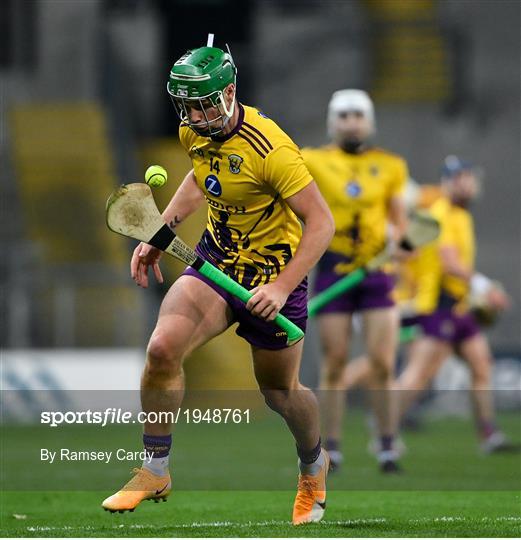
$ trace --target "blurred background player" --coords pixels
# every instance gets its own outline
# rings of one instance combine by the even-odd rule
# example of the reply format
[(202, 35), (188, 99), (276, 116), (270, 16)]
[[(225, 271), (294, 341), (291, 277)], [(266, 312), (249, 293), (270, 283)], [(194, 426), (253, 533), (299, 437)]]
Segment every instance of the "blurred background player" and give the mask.
[[(471, 371), (473, 407), (482, 451), (487, 453), (518, 448), (508, 442), (495, 423), (494, 407), (491, 394), (491, 353), (485, 336), (481, 333), (478, 322), (489, 326), (509, 303), (501, 285), (473, 271), (475, 247), (473, 220), (468, 208), (478, 192), (479, 185), (474, 167), (454, 156), (449, 156), (445, 161), (440, 185), (417, 185), (409, 181), (407, 192), (410, 196), (408, 207), (431, 210), (440, 223), (442, 232), (438, 240), (418, 250), (400, 265), (399, 277), (395, 293), (401, 316), (402, 335), (406, 341), (406, 366), (396, 382), (400, 405), (401, 422), (421, 392), (426, 389), (451, 353), (456, 353), (467, 362)], [(346, 365), (343, 376), (343, 388), (348, 391), (358, 386), (367, 387), (369, 383), (369, 360), (365, 357), (361, 357)], [(395, 447), (401, 452), (405, 448), (400, 440)]]
[[(183, 361), (195, 349), (223, 332), (235, 322), (240, 322), (236, 332), (250, 344), (256, 380), (267, 404), (284, 418), (296, 441), (300, 475), (293, 513), (293, 524), (320, 520), (325, 510), (325, 483), (329, 459), (320, 442), (318, 403), (313, 393), (298, 382), (303, 342), (287, 347), (285, 334), (272, 322), (279, 310), (305, 331), (307, 315), (307, 274), (325, 250), (333, 234), (332, 217), (295, 144), (275, 123), (256, 109), (241, 104), (236, 98), (236, 68), (230, 54), (212, 46), (212, 35), (207, 46), (188, 51), (173, 65), (167, 88), (180, 118), (179, 136), (182, 145), (191, 158), (193, 166), (163, 213), (166, 222), (175, 227), (193, 213), (206, 200), (208, 204), (208, 223), (197, 248), (198, 253), (252, 291), (253, 295), (246, 306), (189, 267), (171, 287), (162, 302), (156, 326), (149, 341), (141, 385), (143, 411), (177, 411), (181, 405), (184, 389)], [(124, 488), (104, 501), (104, 508), (111, 511), (134, 510), (142, 500), (166, 497), (171, 489), (169, 458), (172, 440), (170, 423), (155, 424), (145, 423), (143, 439), (144, 447), (153, 458), (141, 468)], [(131, 262), (131, 274), (138, 286), (147, 287), (149, 267), (159, 282), (163, 281), (159, 265), (161, 251), (141, 242), (135, 250)], [(296, 216), (305, 223), (304, 232)]]
[[(406, 324), (419, 324), (421, 335), (409, 346), (407, 366), (398, 379), (397, 387), (400, 391), (400, 411), (403, 416), (422, 390), (428, 386), (445, 360), (453, 352), (465, 360), (471, 371), (473, 406), (482, 450), (487, 453), (507, 448), (506, 436), (496, 427), (491, 388), (491, 367), (493, 360), (487, 339), (480, 329), (475, 313), (482, 319), (493, 320), (496, 314), (508, 307), (509, 301), (501, 286), (474, 270), (475, 242), (473, 221), (469, 206), (478, 193), (479, 186), (475, 167), (455, 156), (445, 158), (442, 171), (440, 196), (432, 204), (430, 211), (440, 221), (441, 233), (438, 241), (424, 248), (404, 264), (398, 289), (403, 297), (411, 299), (404, 305), (404, 311)], [(428, 205), (435, 190), (427, 189), (419, 203), (424, 206)]]
[[(396, 245), (406, 228), (406, 216), (402, 196), (408, 175), (406, 162), (400, 157), (373, 146), (371, 141), (375, 131), (374, 107), (372, 101), (366, 92), (354, 89), (336, 91), (329, 102), (327, 124), (332, 144), (314, 149), (303, 149), (303, 155), (307, 166), (318, 185), (335, 218), (335, 235), (327, 251), (319, 262), (314, 288), (315, 294), (325, 290), (344, 275), (363, 265), (387, 246), (389, 224), (392, 225), (392, 244)], [(321, 375), (322, 403), (326, 444), (334, 467), (340, 465), (343, 459), (340, 447), (344, 397), (342, 389), (342, 375), (349, 350), (353, 314), (361, 313), (365, 343), (370, 365), (369, 382), (373, 407), (377, 421), (380, 445), (378, 459), (383, 472), (394, 472), (398, 470), (393, 444), (396, 428), (397, 415), (392, 400), (392, 389), (398, 327), (398, 314), (392, 298), (393, 278), (383, 270), (370, 273), (361, 284), (332, 301), (319, 312), (318, 321), (323, 357)]]

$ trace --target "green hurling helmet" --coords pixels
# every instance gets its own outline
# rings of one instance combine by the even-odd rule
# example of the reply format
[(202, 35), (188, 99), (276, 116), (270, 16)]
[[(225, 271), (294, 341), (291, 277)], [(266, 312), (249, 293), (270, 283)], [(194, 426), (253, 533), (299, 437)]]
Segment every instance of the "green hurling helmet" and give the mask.
[[(167, 88), (181, 121), (200, 135), (209, 136), (220, 133), (229, 121), (234, 112), (235, 98), (229, 108), (226, 104), (223, 92), (228, 85), (236, 82), (236, 76), (237, 70), (230, 53), (215, 47), (207, 46), (190, 50), (177, 61), (171, 69)], [(200, 118), (197, 122), (193, 122), (189, 113), (191, 109), (201, 111), (204, 118)]]

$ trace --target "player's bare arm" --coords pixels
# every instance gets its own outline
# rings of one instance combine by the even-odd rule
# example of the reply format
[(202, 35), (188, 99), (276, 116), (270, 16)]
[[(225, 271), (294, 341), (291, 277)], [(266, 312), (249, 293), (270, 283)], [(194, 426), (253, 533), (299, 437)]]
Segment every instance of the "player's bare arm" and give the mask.
[(405, 236), (407, 228), (407, 214), (404, 200), (402, 196), (394, 196), (389, 200), (388, 207), (388, 222), (392, 225), (391, 234), (394, 245), (393, 258), (398, 261), (403, 261), (407, 259), (411, 256), (411, 252), (403, 249), (399, 247), (400, 242)]
[(393, 226), (393, 232), (396, 240), (402, 239), (405, 234), (407, 227), (407, 217), (405, 204), (402, 196), (394, 196), (389, 200), (388, 215), (388, 220)]
[[(169, 203), (163, 213), (163, 217), (170, 227), (174, 228), (197, 210), (204, 200), (204, 196), (197, 185), (193, 169), (191, 169), (186, 176)], [(159, 283), (163, 283), (163, 279), (159, 265), (159, 261), (161, 256), (161, 251), (144, 243), (140, 243), (135, 249), (131, 261), (131, 275), (137, 285), (146, 288), (148, 287), (148, 269), (151, 265), (155, 277)]]
[(285, 268), (274, 282), (253, 289), (254, 295), (246, 306), (253, 314), (269, 321), (273, 320), (285, 303), (288, 296), (304, 278), (310, 270), (318, 261), (329, 245), (334, 233), (334, 223), (332, 215), (315, 182), (311, 182), (304, 188), (290, 197), (286, 201), (295, 214), (302, 220), (305, 225), (302, 238), (294, 256)]
[(174, 228), (197, 210), (204, 201), (204, 195), (197, 185), (195, 175), (192, 168), (188, 173), (162, 214), (164, 218), (171, 228)]
[(459, 278), (467, 282), (469, 282), (473, 274), (472, 269), (466, 268), (461, 261), (456, 247), (446, 245), (441, 247), (439, 252), (443, 270), (447, 274)]
[(449, 275), (462, 279), (470, 285), (471, 289), (477, 293), (485, 294), (488, 304), (498, 310), (506, 310), (510, 305), (510, 301), (508, 296), (500, 286), (485, 276), (465, 267), (461, 261), (457, 249), (452, 246), (442, 246), (440, 249), (440, 256), (444, 272)]

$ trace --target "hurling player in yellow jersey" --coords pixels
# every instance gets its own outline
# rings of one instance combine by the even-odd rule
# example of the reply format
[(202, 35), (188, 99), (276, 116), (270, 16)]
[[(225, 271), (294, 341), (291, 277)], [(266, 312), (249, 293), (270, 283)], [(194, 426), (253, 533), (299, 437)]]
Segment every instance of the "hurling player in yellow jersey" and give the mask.
[[(206, 201), (208, 208), (208, 223), (197, 249), (198, 254), (253, 291), (253, 297), (244, 305), (190, 268), (171, 286), (162, 303), (157, 323), (149, 342), (141, 387), (143, 409), (177, 411), (181, 404), (183, 387), (183, 361), (192, 351), (237, 322), (237, 333), (250, 343), (256, 379), (268, 405), (283, 417), (296, 442), (300, 475), (293, 513), (293, 524), (320, 520), (325, 510), (326, 487), (325, 483), (329, 462), (328, 453), (321, 449), (318, 406), (315, 395), (298, 381), (303, 342), (287, 347), (285, 334), (272, 322), (279, 311), (304, 330), (307, 316), (306, 275), (326, 249), (334, 230), (332, 217), (295, 144), (275, 123), (255, 108), (241, 104), (236, 97), (236, 68), (229, 53), (213, 46), (209, 45), (188, 51), (173, 65), (167, 88), (181, 120), (179, 132), (181, 143), (191, 158), (193, 166), (163, 213), (165, 220), (173, 226), (183, 221)], [(153, 457), (123, 489), (103, 502), (105, 508), (112, 511), (133, 510), (142, 500), (167, 496), (171, 487), (168, 464), (172, 426), (168, 424), (144, 424), (144, 447)], [(151, 246), (140, 244), (134, 252), (131, 263), (132, 275), (138, 285), (147, 287), (149, 266), (161, 283), (162, 276), (158, 265), (161, 253)]]
[[(413, 330), (407, 340), (405, 352), (406, 366), (395, 383), (400, 396), (400, 419), (404, 417), (417, 397), (430, 383), (451, 352), (462, 355), (470, 366), (474, 403), (474, 413), (482, 450), (486, 453), (516, 449), (495, 425), (493, 403), (490, 398), (490, 352), (486, 341), (477, 325), (473, 312), (477, 308), (483, 316), (492, 317), (507, 306), (508, 300), (498, 286), (479, 274), (473, 274), (469, 284), (478, 285), (478, 295), (469, 294), (473, 287), (450, 272), (461, 272), (461, 268), (472, 269), (474, 264), (474, 238), (472, 218), (467, 208), (476, 191), (476, 182), (471, 165), (451, 156), (444, 167), (442, 186), (426, 185), (414, 188), (414, 198), (410, 204), (425, 209), (430, 208), (441, 224), (441, 235), (438, 240), (419, 249), (406, 261), (400, 265), (395, 297), (401, 313), (401, 326), (404, 331)], [(364, 356), (350, 363), (344, 373), (343, 380), (345, 389), (350, 390), (357, 386), (368, 386), (369, 364)], [(400, 439), (396, 448), (401, 452), (404, 447)]]
[(470, 164), (454, 156), (448, 156), (444, 163), (442, 177), (443, 196), (437, 199), (430, 208), (431, 213), (439, 220), (441, 227), (440, 238), (436, 243), (421, 250), (415, 267), (409, 265), (416, 282), (416, 290), (411, 303), (417, 315), (410, 320), (421, 328), (421, 335), (412, 345), (408, 355), (407, 367), (398, 379), (397, 386), (401, 391), (401, 414), (405, 413), (418, 393), (428, 385), (450, 353), (454, 351), (467, 362), (471, 371), (474, 409), (482, 450), (487, 453), (511, 447), (495, 424), (492, 397), (490, 392), (492, 356), (486, 337), (481, 331), (471, 309), (472, 298), (479, 298), (489, 311), (499, 312), (508, 306), (508, 298), (499, 286), (474, 270), (475, 244), (473, 220), (468, 208), (477, 193), (478, 185), (474, 169)]
[[(400, 157), (372, 145), (371, 140), (375, 130), (374, 107), (367, 93), (360, 90), (342, 90), (334, 93), (329, 104), (328, 127), (333, 143), (321, 148), (303, 150), (304, 159), (332, 212), (335, 222), (335, 235), (327, 251), (319, 262), (314, 288), (315, 294), (325, 290), (344, 275), (365, 264), (388, 245), (389, 224), (392, 226), (392, 239), (396, 245), (405, 231), (406, 216), (402, 197), (408, 175), (406, 162)], [(342, 375), (348, 353), (353, 313), (361, 313), (366, 347), (371, 367), (370, 382), (372, 403), (378, 425), (380, 448), (378, 458), (382, 472), (394, 472), (398, 470), (393, 444), (397, 419), (393, 406), (392, 386), (398, 330), (398, 315), (392, 298), (393, 278), (383, 270), (370, 273), (361, 284), (340, 296), (321, 309), (318, 315), (321, 342), (324, 353), (321, 387), (324, 391), (323, 412), (325, 420), (326, 447), (330, 454), (332, 464), (338, 466), (343, 461), (340, 449), (341, 428), (344, 400)]]

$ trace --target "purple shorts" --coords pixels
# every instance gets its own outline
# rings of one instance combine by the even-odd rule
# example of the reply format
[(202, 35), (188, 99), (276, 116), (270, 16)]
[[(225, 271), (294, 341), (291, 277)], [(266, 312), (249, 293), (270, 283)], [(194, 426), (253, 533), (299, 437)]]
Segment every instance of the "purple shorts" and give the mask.
[[(261, 349), (278, 350), (286, 348), (287, 333), (272, 322), (267, 322), (251, 314), (241, 301), (212, 282), (191, 267), (187, 267), (182, 275), (192, 276), (204, 282), (220, 295), (228, 304), (232, 310), (234, 321), (239, 323), (235, 332), (253, 346)], [(289, 296), (280, 312), (305, 332), (307, 319), (307, 277), (299, 285)]]
[(418, 316), (417, 321), (422, 330), (422, 334), (451, 344), (455, 346), (479, 333), (479, 327), (473, 315), (468, 312), (461, 315), (455, 313), (450, 309), (440, 308), (430, 314)]
[[(391, 295), (394, 284), (394, 277), (381, 271), (377, 271), (368, 274), (362, 282), (352, 289), (347, 291), (332, 301), (321, 309), (317, 314), (336, 313), (350, 313), (372, 309), (381, 308), (386, 308), (394, 306), (394, 302)], [(314, 286), (314, 294), (318, 294), (332, 285), (343, 276), (336, 273), (331, 270), (327, 271), (319, 270), (315, 279)]]

